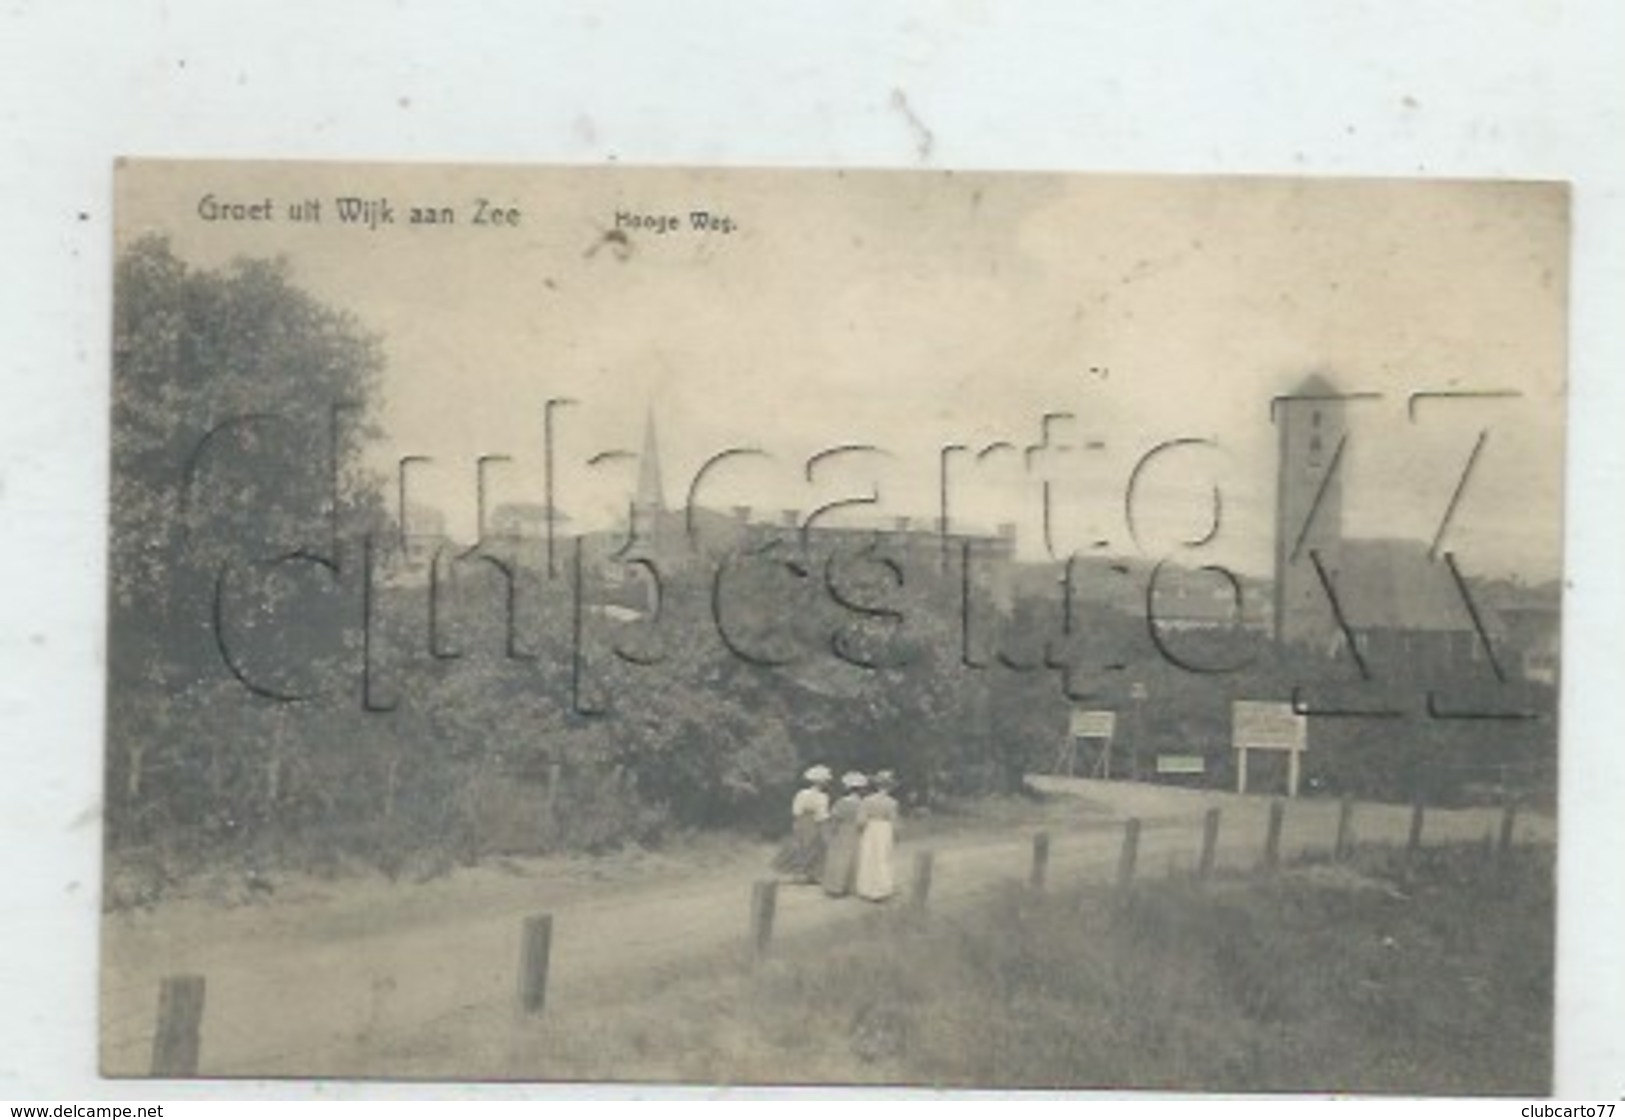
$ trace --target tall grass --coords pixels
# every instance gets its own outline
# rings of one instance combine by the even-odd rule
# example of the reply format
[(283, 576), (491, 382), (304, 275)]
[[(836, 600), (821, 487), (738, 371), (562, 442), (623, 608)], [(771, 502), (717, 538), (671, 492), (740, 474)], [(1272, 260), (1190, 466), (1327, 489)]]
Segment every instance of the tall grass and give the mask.
[(1523, 850), (1499, 866), (1479, 848), (1426, 850), (1408, 865), (1396, 854), (1370, 853), (1353, 866), (1302, 865), (1270, 878), (1145, 884), (1131, 891), (1037, 895), (1012, 883), (984, 906), (914, 924), (898, 912), (869, 914), (860, 927), (780, 946), (778, 959), (752, 972), (723, 962), (673, 978), (635, 1007), (606, 1007), (514, 1053), (513, 1075), (739, 1082), (887, 1082), (913, 1085), (1367, 1093), (1538, 1094), (1548, 1091), (1551, 1069), (1553, 882), (1551, 852)]

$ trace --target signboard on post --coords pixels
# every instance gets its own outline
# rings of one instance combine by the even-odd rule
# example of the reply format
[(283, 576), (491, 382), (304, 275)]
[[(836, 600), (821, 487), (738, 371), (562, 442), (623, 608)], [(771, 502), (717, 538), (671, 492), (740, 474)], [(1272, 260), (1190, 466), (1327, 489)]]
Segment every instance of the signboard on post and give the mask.
[(1110, 778), (1110, 749), (1115, 730), (1115, 712), (1110, 710), (1093, 710), (1073, 709), (1070, 715), (1067, 739), (1060, 746), (1056, 768), (1058, 772), (1063, 772), (1069, 776), (1075, 772), (1078, 741), (1082, 739), (1099, 739), (1105, 743), (1101, 756), (1101, 776)]
[(1237, 753), (1238, 792), (1245, 793), (1247, 784), (1247, 751), (1252, 750), (1288, 751), (1288, 796), (1295, 797), (1299, 789), (1301, 753), (1308, 747), (1308, 719), (1288, 702), (1238, 700), (1233, 703), (1232, 744)]
[(1233, 746), (1237, 749), (1266, 749), (1300, 751), (1307, 748), (1307, 717), (1295, 711), (1291, 703), (1237, 700), (1233, 704)]
[(1082, 710), (1074, 709), (1071, 714), (1071, 737), (1076, 738), (1098, 738), (1109, 739), (1113, 737), (1115, 728), (1115, 712), (1110, 710)]

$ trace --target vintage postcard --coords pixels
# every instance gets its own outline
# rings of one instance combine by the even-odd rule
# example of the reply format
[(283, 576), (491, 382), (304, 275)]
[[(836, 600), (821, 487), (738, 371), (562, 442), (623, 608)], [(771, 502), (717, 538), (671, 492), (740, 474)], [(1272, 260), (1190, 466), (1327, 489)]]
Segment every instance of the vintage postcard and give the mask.
[(240, 1076), (1530, 1095), (1551, 1090), (1569, 202), (1561, 183), (890, 172), (132, 161), (118, 168), (100, 1064), (107, 1077)]

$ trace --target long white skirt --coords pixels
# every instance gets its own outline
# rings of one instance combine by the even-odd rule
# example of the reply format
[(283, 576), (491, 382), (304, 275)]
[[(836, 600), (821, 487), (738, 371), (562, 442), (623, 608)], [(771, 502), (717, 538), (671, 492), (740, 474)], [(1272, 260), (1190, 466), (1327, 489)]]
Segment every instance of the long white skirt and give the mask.
[(878, 819), (870, 821), (865, 825), (859, 842), (854, 890), (857, 895), (870, 901), (882, 901), (892, 896), (896, 889), (893, 866), (894, 830), (891, 820)]

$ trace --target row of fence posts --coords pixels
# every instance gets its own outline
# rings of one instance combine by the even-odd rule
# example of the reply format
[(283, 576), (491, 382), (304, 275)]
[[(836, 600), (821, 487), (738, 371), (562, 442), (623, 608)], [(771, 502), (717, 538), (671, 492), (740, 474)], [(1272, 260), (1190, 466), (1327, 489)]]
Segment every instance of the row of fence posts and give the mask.
[[(197, 1074), (201, 1049), (201, 1029), (206, 993), (205, 977), (197, 975), (175, 975), (161, 980), (150, 1073), (156, 1077), (189, 1077)], [(538, 914), (522, 921), (517, 1003), (526, 1014), (534, 1016), (544, 1013), (552, 954), (553, 914)], [(766, 959), (772, 940), (777, 904), (778, 880), (762, 880), (753, 884), (750, 904), (748, 944), (753, 963)], [(934, 872), (934, 852), (928, 849), (915, 852), (905, 906), (917, 916), (927, 909)], [(1136, 876), (1142, 827), (1139, 817), (1125, 819), (1114, 881), (1118, 889), (1131, 886)], [(1216, 867), (1221, 811), (1216, 806), (1205, 810), (1196, 880), (1207, 881)], [(1270, 804), (1261, 863), (1264, 870), (1278, 869), (1287, 802), (1278, 798)], [(1051, 834), (1040, 830), (1032, 838), (1029, 886), (1039, 893), (1046, 889), (1051, 851)], [(1335, 861), (1346, 861), (1354, 851), (1353, 799), (1345, 798), (1340, 802), (1332, 856)], [(1517, 811), (1516, 801), (1508, 800), (1504, 805), (1493, 849), (1497, 862), (1504, 860), (1512, 847)], [(1422, 845), (1425, 806), (1418, 800), (1413, 804), (1404, 856), (1411, 861)]]
[[(778, 885), (776, 880), (761, 880), (753, 885), (749, 940), (753, 962), (766, 958), (771, 944)], [(1142, 821), (1136, 817), (1124, 821), (1115, 879), (1116, 886), (1125, 888), (1133, 884), (1138, 867)], [(1205, 810), (1196, 877), (1199, 882), (1210, 879), (1216, 866), (1222, 812), (1217, 806)], [(1275, 798), (1269, 808), (1260, 868), (1269, 871), (1279, 869), (1287, 801)], [(907, 904), (913, 912), (925, 910), (932, 882), (934, 854), (930, 849), (916, 852)], [(1042, 892), (1047, 884), (1052, 842), (1050, 832), (1038, 831), (1032, 838), (1029, 888)], [(1339, 804), (1332, 858), (1339, 863), (1348, 859), (1354, 850), (1353, 815), (1354, 799), (1345, 797)], [(1512, 847), (1517, 805), (1510, 800), (1504, 805), (1494, 852), (1503, 858)], [(1413, 803), (1405, 853), (1408, 862), (1421, 847), (1425, 815), (1423, 802)]]

